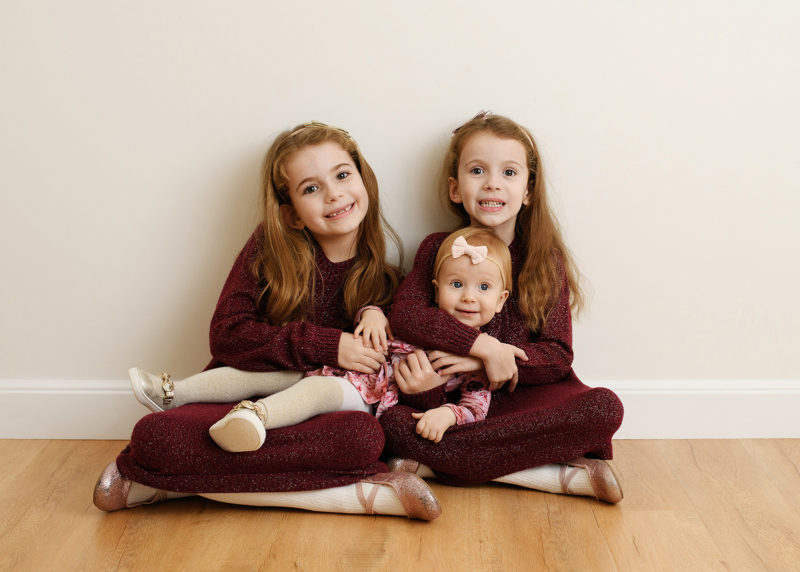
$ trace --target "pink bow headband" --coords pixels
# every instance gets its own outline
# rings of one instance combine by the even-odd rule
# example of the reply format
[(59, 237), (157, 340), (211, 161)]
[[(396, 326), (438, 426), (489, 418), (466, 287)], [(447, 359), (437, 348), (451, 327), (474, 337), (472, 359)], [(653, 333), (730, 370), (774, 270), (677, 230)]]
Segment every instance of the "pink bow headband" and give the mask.
[(498, 251), (495, 255), (489, 257), (489, 250), (488, 245), (472, 245), (468, 243), (466, 237), (461, 233), (454, 238), (452, 234), (446, 241), (453, 240), (449, 248), (445, 249), (444, 244), (440, 248), (437, 255), (433, 271), (433, 276), (437, 281), (440, 277), (440, 272), (442, 267), (448, 258), (456, 259), (462, 256), (467, 256), (472, 265), (477, 265), (484, 261), (488, 260), (498, 268), (500, 276), (504, 289), (510, 290), (510, 275), (511, 270), (507, 254)]
[[(469, 244), (463, 236), (459, 236), (454, 241), (451, 247), (451, 252), (450, 256), (454, 259), (464, 256), (468, 256), (472, 265), (479, 264), (486, 260), (492, 262), (498, 268), (503, 283), (503, 287), (506, 288), (506, 276), (500, 263), (496, 260), (488, 256), (488, 247), (485, 245), (474, 246)], [(437, 265), (436, 272), (437, 274), (439, 269)]]
[(451, 248), (451, 253), (453, 258), (456, 259), (463, 255), (468, 255), (473, 265), (485, 261), (488, 254), (488, 247), (484, 245), (478, 246), (470, 245), (463, 236), (460, 236), (455, 239)]

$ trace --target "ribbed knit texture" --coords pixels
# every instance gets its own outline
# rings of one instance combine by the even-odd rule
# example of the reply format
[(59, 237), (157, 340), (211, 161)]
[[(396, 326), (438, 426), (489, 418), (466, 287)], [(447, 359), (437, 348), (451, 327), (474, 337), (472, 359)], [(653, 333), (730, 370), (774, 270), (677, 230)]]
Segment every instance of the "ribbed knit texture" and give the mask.
[[(514, 472), (547, 463), (565, 461), (584, 455), (612, 458), (611, 437), (621, 424), (623, 411), (621, 402), (613, 392), (603, 388), (589, 389), (572, 372), (571, 321), (568, 284), (564, 275), (559, 299), (549, 315), (546, 326), (541, 333), (531, 332), (519, 309), (517, 285), (501, 312), (481, 330), (504, 342), (523, 348), (529, 360), (525, 362), (518, 360), (519, 385), (512, 394), (506, 388), (494, 393), (488, 417), (485, 421), (451, 428), (439, 444), (420, 438), (415, 432), (416, 421), (410, 416), (413, 411), (429, 409), (443, 402), (443, 386), (418, 394), (401, 396), (401, 404), (391, 409), (381, 418), (390, 454), (414, 459), (430, 467), (443, 482), (462, 485), (484, 482)], [(426, 348), (467, 355), (479, 333), (434, 306), (433, 269), (436, 251), (448, 233), (436, 233), (427, 237), (419, 247), (411, 273), (404, 279), (395, 298), (390, 316), (390, 326), (397, 337)], [(516, 242), (510, 245), (513, 277), (518, 277), (525, 255), (524, 248)]]
[[(310, 490), (351, 484), (369, 475), (385, 471), (387, 467), (378, 459), (385, 441), (378, 420), (363, 412), (342, 412), (320, 415), (298, 425), (269, 431), (267, 441), (260, 450), (249, 453), (228, 453), (216, 446), (208, 434), (209, 427), (227, 413), (234, 404), (191, 404), (143, 417), (134, 428), (130, 443), (117, 459), (120, 474), (135, 481), (164, 490), (187, 492), (257, 492)], [(212, 320), (210, 338), (213, 360), (208, 367), (225, 365), (248, 371), (309, 370), (326, 365), (337, 366), (339, 338), (343, 330), (352, 330), (352, 322), (345, 317), (341, 293), (344, 276), (354, 261), (332, 263), (319, 248), (316, 260), (319, 270), (313, 306), (308, 320), (278, 327), (268, 324), (257, 314), (256, 303), (260, 289), (249, 268), (260, 243), (260, 227), (251, 237), (236, 260), (225, 284)]]

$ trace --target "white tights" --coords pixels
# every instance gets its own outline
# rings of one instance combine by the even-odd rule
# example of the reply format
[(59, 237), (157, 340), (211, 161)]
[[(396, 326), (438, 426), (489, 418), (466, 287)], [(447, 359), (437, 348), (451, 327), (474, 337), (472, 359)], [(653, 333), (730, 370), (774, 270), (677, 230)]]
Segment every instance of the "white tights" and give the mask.
[(371, 412), (371, 406), (365, 403), (357, 389), (347, 379), (325, 376), (312, 376), (303, 379), (288, 388), (258, 400), (266, 412), (265, 429), (272, 429), (294, 425), (319, 414), (340, 411), (358, 411)]
[[(493, 481), (551, 493), (564, 493), (560, 475), (562, 464), (553, 463), (528, 469), (497, 478)], [(591, 496), (595, 494), (590, 481), (588, 471), (584, 469), (577, 471), (570, 483), (570, 489), (578, 494)], [(423, 478), (434, 478), (435, 474), (428, 466), (420, 464), (416, 472), (417, 475)]]
[[(200, 495), (211, 500), (232, 504), (255, 506), (295, 508), (320, 512), (330, 512), (350, 514), (365, 514), (365, 507), (359, 502), (356, 490), (357, 484), (338, 487), (307, 491), (281, 492), (233, 493), (204, 493)], [(388, 515), (406, 515), (405, 510), (393, 489), (387, 485), (361, 483), (365, 490), (364, 494), (368, 495), (373, 487), (378, 487), (373, 507), (376, 513)]]
[(172, 408), (185, 404), (202, 402), (211, 403), (229, 403), (239, 401), (257, 395), (270, 395), (286, 389), (290, 387), (303, 377), (303, 373), (292, 371), (262, 372), (249, 372), (227, 367), (222, 367), (208, 370), (174, 382), (174, 396)]

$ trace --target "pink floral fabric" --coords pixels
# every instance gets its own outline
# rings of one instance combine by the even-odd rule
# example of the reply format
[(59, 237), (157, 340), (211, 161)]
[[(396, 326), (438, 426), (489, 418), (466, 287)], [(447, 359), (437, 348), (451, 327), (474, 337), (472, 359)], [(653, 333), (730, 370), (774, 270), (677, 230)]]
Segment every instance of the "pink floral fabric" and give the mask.
[[(399, 395), (399, 389), (394, 377), (394, 370), (398, 363), (418, 348), (404, 342), (394, 340), (389, 342), (389, 358), (376, 374), (368, 374), (327, 366), (308, 372), (307, 376), (316, 375), (332, 376), (347, 379), (358, 391), (365, 403), (376, 405), (375, 416), (380, 417), (387, 409), (397, 404)], [(447, 403), (441, 404), (452, 409), (459, 425), (485, 419), (491, 400), (491, 393), (485, 378), (477, 374), (458, 374), (450, 377), (445, 384), (445, 391), (449, 392), (460, 388), (461, 394), (457, 404)]]

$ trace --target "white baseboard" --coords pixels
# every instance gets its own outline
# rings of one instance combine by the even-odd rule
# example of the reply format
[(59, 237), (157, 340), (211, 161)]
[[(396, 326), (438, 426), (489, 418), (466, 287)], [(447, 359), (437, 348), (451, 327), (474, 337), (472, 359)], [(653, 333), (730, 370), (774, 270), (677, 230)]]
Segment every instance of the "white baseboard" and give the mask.
[[(615, 437), (620, 439), (741, 438), (800, 438), (800, 424), (797, 420), (797, 413), (800, 409), (800, 379), (794, 380), (663, 380), (586, 382), (593, 386), (608, 387), (618, 394), (625, 406), (625, 417), (621, 428)], [(128, 439), (134, 423), (149, 412), (134, 399), (128, 380), (95, 381), (50, 380), (0, 380), (0, 439)]]
[(624, 423), (614, 438), (625, 439), (684, 439), (779, 438), (800, 438), (800, 423), (797, 419), (800, 403), (800, 379), (787, 380), (660, 380), (591, 382), (592, 386), (607, 387), (619, 395), (625, 408)]
[(137, 402), (133, 395), (129, 380), (115, 380), (111, 381), (99, 380), (86, 381), (68, 380), (0, 380), (0, 438), (12, 439), (129, 439), (133, 427), (138, 420), (149, 411)]

